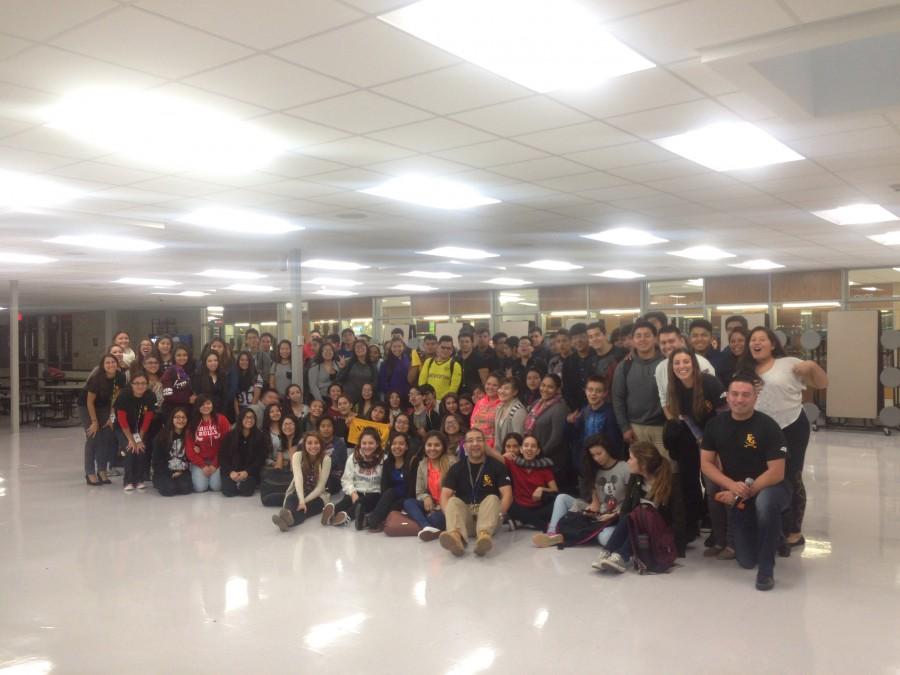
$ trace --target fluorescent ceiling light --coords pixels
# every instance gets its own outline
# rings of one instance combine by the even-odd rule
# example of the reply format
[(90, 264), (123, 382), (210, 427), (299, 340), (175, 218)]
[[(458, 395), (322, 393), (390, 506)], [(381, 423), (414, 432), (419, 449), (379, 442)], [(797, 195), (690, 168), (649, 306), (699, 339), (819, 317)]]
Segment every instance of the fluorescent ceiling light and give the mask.
[(439, 280), (446, 280), (454, 278), (459, 278), (461, 275), (445, 272), (431, 272), (414, 270), (410, 272), (401, 274), (398, 276), (403, 276)]
[(600, 314), (610, 315), (627, 314), (638, 314), (641, 312), (640, 308), (626, 309), (608, 309), (600, 310)]
[(439, 290), (435, 287), (432, 287), (427, 285), (411, 284), (398, 284), (400, 285), (392, 286), (392, 290), (410, 291), (417, 292), (426, 292), (430, 291)]
[(547, 259), (540, 259), (529, 263), (520, 265), (522, 267), (527, 267), (541, 270), (552, 271), (569, 271), (578, 269), (582, 269), (582, 266), (577, 265), (563, 261)]
[(848, 205), (833, 209), (816, 211), (812, 212), (816, 216), (838, 225), (844, 226), (849, 225), (860, 225), (895, 221), (900, 220), (898, 216), (878, 204), (860, 203)]
[(483, 283), (506, 286), (523, 286), (533, 283), (526, 280), (516, 278), (504, 277), (497, 277), (484, 281)]
[(341, 297), (347, 297), (357, 295), (357, 293), (352, 291), (347, 290), (335, 289), (320, 289), (312, 292), (313, 294), (320, 295), (334, 296)]
[(671, 255), (702, 261), (713, 261), (726, 258), (735, 257), (735, 255), (712, 246), (701, 245), (701, 246), (690, 247), (682, 250), (667, 252)]
[(414, 174), (410, 174), (391, 179), (378, 186), (359, 191), (363, 193), (429, 207), (453, 210), (498, 203), (500, 200), (482, 195), (474, 188), (465, 184), (447, 179)]
[(550, 312), (550, 317), (577, 317), (584, 316), (588, 313), (586, 310), (574, 310), (570, 311), (556, 311)]
[(198, 276), (217, 278), (247, 280), (257, 280), (265, 277), (266, 275), (253, 272), (249, 272), (241, 270), (236, 270), (217, 268), (211, 268), (195, 274)]
[(240, 174), (259, 169), (286, 150), (286, 145), (282, 140), (251, 124), (229, 116), (209, 107), (189, 102), (155, 91), (143, 91), (120, 88), (92, 88), (71, 93), (49, 111), (49, 125), (112, 152), (173, 171), (200, 171), (213, 174)]
[(200, 226), (223, 232), (244, 234), (249, 236), (286, 233), (305, 229), (301, 226), (294, 225), (283, 219), (272, 215), (241, 209), (213, 206), (198, 209), (180, 218), (179, 222)]
[(124, 237), (117, 235), (106, 235), (90, 234), (88, 235), (68, 235), (56, 237), (45, 241), (51, 243), (104, 250), (111, 250), (121, 253), (136, 253), (163, 248), (164, 245), (142, 239)]
[(768, 270), (780, 268), (784, 268), (784, 265), (770, 261), (766, 259), (754, 259), (738, 264), (732, 264), (729, 266), (749, 270)]
[(422, 0), (411, 5), (380, 16), (381, 20), (477, 65), (538, 92), (589, 88), (613, 77), (654, 67), (654, 64), (603, 30), (600, 18), (581, 3), (570, 0)]
[(433, 315), (431, 316), (424, 316), (422, 320), (429, 321), (449, 321), (449, 315)]
[(363, 283), (351, 279), (338, 277), (317, 277), (310, 280), (308, 283), (316, 285), (326, 286), (349, 287), (360, 285)]
[(861, 290), (872, 292), (875, 292), (880, 290), (879, 288), (870, 286), (866, 286), (861, 288)]
[(233, 324), (237, 327), (249, 327), (249, 322), (240, 322)]
[(180, 282), (171, 280), (137, 277), (123, 277), (114, 281), (114, 283), (129, 285), (160, 287), (168, 287), (182, 284)]
[(25, 210), (33, 208), (52, 207), (75, 199), (82, 195), (79, 191), (42, 177), (11, 171), (0, 171), (0, 206), (16, 210)]
[(277, 321), (266, 321), (260, 323), (260, 326), (275, 326), (279, 325)]
[(699, 287), (703, 287), (704, 281), (701, 277), (696, 279), (691, 279), (687, 280), (686, 285), (690, 286)]
[(617, 279), (635, 279), (644, 277), (645, 275), (631, 271), (622, 269), (614, 269), (599, 273), (594, 273), (590, 275), (593, 276)]
[(524, 306), (533, 307), (537, 307), (537, 303), (519, 301), (517, 304)]
[(210, 312), (219, 313), (224, 312), (224, 307), (222, 306), (207, 306), (207, 311)]
[(420, 254), (468, 260), (477, 260), (489, 258), (499, 257), (499, 254), (492, 253), (477, 249), (449, 246), (419, 252)]
[(900, 230), (877, 235), (870, 235), (868, 238), (880, 244), (888, 246), (900, 245)]
[(804, 308), (827, 307), (839, 307), (841, 302), (794, 302), (792, 303), (783, 303), (782, 308)]
[(758, 304), (746, 304), (720, 305), (716, 306), (716, 311), (739, 311), (762, 310), (768, 310), (768, 304), (762, 303)]
[(208, 295), (208, 293), (199, 291), (182, 291), (180, 292), (152, 292), (153, 295), (177, 296), (186, 297), (202, 297)]
[(492, 315), (488, 314), (464, 314), (459, 318), (472, 320), (485, 319), (490, 319)]
[(45, 256), (7, 252), (0, 252), (0, 263), (13, 264), (42, 264), (56, 262), (57, 259)]
[(643, 231), (627, 227), (617, 227), (593, 234), (587, 235), (582, 235), (582, 237), (598, 241), (624, 246), (643, 246), (661, 243), (666, 243), (668, 240), (655, 236)]
[(317, 269), (323, 269), (333, 271), (355, 271), (364, 269), (368, 269), (368, 266), (358, 264), (353, 262), (325, 259), (311, 259), (301, 263), (301, 267)]
[(268, 292), (280, 290), (279, 288), (267, 285), (258, 285), (254, 284), (236, 283), (225, 288), (228, 290), (250, 292)]
[(714, 124), (684, 133), (654, 140), (654, 143), (672, 152), (716, 171), (731, 171), (800, 160), (805, 158), (764, 131), (747, 122), (730, 122)]

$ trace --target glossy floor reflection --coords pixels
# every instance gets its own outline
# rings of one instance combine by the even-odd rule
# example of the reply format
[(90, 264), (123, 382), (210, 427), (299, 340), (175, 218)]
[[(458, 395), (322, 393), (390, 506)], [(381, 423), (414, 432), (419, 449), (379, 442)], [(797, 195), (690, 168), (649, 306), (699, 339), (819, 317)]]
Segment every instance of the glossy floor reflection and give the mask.
[(0, 429), (0, 673), (208, 673), (479, 673), (591, 672), (606, 673), (899, 673), (900, 669), (900, 449), (896, 436), (821, 431), (813, 435), (806, 474), (809, 497), (805, 550), (777, 563), (775, 591), (763, 594), (753, 589), (754, 572), (739, 570), (734, 563), (703, 559), (697, 545), (674, 574), (643, 578), (632, 573), (611, 579), (590, 570), (594, 549), (536, 550), (530, 546), (530, 532), (500, 533), (495, 550), (487, 559), (453, 559), (437, 545), (309, 524), (282, 535), (256, 498), (227, 500), (217, 493), (165, 499), (154, 492), (125, 494), (119, 485), (88, 489), (80, 475), (79, 430), (28, 429), (17, 442)]

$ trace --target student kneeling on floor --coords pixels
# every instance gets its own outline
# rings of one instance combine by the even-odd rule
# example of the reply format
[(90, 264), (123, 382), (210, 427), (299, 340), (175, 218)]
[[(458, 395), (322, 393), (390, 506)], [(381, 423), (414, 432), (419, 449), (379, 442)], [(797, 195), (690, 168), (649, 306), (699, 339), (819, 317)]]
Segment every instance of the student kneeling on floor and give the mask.
[(477, 535), (474, 551), (479, 556), (485, 556), (492, 548), (492, 535), (514, 500), (509, 472), (502, 462), (486, 455), (486, 445), (484, 433), (477, 429), (470, 429), (465, 436), (464, 445), (467, 456), (452, 466), (445, 476), (441, 493), (441, 507), (446, 516), (446, 531), (440, 534), (439, 542), (456, 557), (464, 554), (468, 538)]
[(728, 385), (727, 396), (730, 412), (716, 417), (707, 424), (701, 444), (701, 471), (721, 490), (715, 494), (716, 500), (729, 506), (728, 530), (734, 533), (736, 557), (740, 566), (750, 570), (757, 565), (756, 589), (763, 591), (770, 590), (774, 585), (775, 554), (783, 539), (781, 514), (790, 504), (790, 492), (784, 480), (787, 449), (783, 433), (775, 420), (754, 409), (757, 401), (756, 381), (752, 374), (737, 374)]

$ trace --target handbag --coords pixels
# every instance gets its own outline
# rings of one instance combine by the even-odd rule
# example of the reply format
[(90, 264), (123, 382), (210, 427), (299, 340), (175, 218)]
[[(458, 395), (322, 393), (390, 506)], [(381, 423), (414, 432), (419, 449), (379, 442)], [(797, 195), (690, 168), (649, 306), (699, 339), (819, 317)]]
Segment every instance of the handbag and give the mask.
[(400, 511), (391, 511), (388, 516), (384, 524), (384, 533), (388, 536), (394, 537), (409, 536), (417, 536), (421, 528), (418, 523), (406, 514)]

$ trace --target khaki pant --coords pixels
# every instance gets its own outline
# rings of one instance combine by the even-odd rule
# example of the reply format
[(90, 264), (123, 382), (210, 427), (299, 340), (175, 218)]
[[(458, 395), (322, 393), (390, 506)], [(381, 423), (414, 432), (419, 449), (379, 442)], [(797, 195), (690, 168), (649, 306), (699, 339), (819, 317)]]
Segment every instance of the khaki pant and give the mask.
[(501, 521), (500, 499), (495, 495), (489, 495), (479, 504), (467, 504), (457, 497), (451, 497), (447, 504), (445, 513), (446, 519), (446, 529), (449, 533), (455, 530), (460, 532), (464, 542), (470, 537), (475, 537), (478, 532), (485, 531), (491, 536)]
[(635, 424), (631, 424), (631, 428), (634, 432), (637, 441), (643, 441), (652, 443), (663, 456), (669, 459), (669, 452), (664, 448), (663, 439), (663, 426)]

